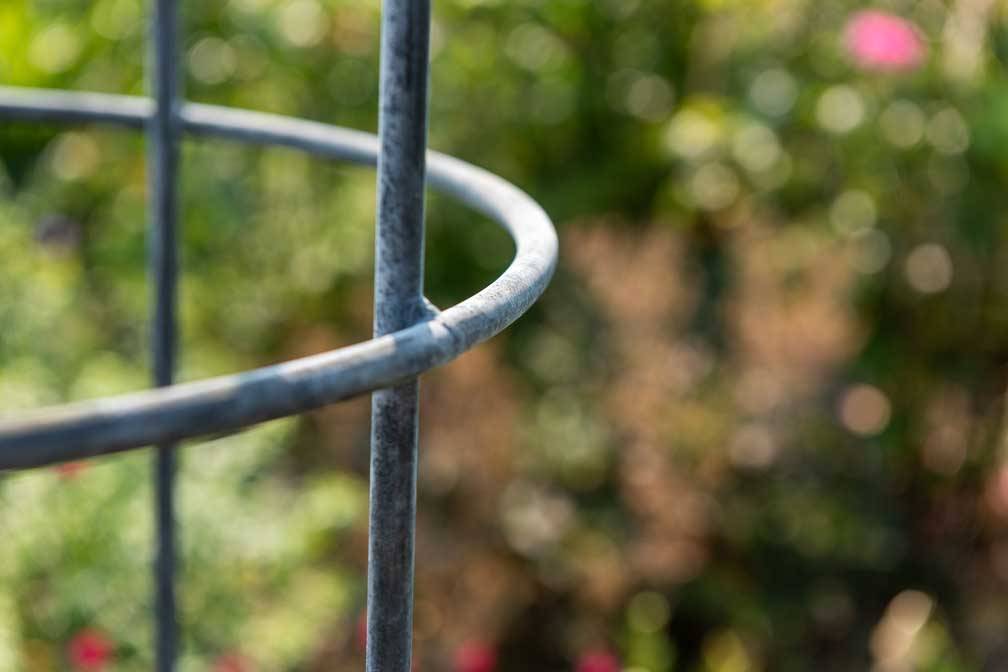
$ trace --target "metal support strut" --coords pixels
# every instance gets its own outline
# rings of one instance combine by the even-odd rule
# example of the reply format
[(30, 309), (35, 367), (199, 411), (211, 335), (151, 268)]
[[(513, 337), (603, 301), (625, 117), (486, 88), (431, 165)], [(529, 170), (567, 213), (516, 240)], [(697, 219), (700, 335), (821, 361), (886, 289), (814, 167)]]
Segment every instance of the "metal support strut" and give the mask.
[[(153, 295), (151, 321), (151, 343), (154, 386), (159, 387), (170, 386), (173, 381), (177, 346), (176, 307), (178, 264), (176, 234), (177, 208), (177, 180), (180, 128), (180, 80), (177, 65), (178, 15), (175, 0), (154, 0), (151, 28), (153, 34), (149, 78), (154, 98), (154, 113), (148, 124), (148, 184), (151, 207), (151, 223), (148, 240)], [(173, 672), (177, 656), (177, 636), (175, 582), (176, 551), (174, 510), (175, 446), (171, 443), (158, 445), (154, 462), (154, 505), (157, 541), (155, 554), (156, 672)]]
[[(412, 326), (425, 317), (423, 298), (425, 161), (427, 127), (430, 0), (384, 0), (382, 11), (377, 219), (376, 241), (374, 334), (377, 338)], [(414, 377), (393, 387), (374, 392), (372, 407), (369, 559), (368, 564), (366, 672), (409, 672), (411, 664), (413, 584), (418, 426), (418, 380)]]

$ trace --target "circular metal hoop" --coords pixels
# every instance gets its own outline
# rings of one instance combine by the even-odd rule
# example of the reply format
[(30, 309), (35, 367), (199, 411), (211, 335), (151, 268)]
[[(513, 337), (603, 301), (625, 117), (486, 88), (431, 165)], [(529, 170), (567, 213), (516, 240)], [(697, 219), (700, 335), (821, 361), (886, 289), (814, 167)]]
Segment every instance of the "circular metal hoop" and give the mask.
[[(556, 233), (547, 215), (528, 195), (506, 181), (482, 169), (437, 152), (427, 152), (428, 183), (499, 223), (515, 240), (515, 259), (497, 280), (474, 296), (442, 312), (432, 307), (425, 320), (401, 331), (340, 349), (245, 372), (130, 394), (31, 411), (22, 419), (0, 422), (0, 469), (26, 468), (233, 430), (268, 420), (288, 416), (391, 385), (447, 362), (478, 343), (492, 337), (524, 313), (543, 292), (554, 272), (558, 248)], [(378, 155), (378, 138), (371, 134), (298, 119), (208, 105), (184, 104), (179, 115), (186, 132), (232, 139), (255, 144), (287, 146), (326, 158), (374, 166)], [(89, 122), (143, 128), (152, 115), (151, 100), (136, 97), (0, 87), (0, 116), (45, 122)]]

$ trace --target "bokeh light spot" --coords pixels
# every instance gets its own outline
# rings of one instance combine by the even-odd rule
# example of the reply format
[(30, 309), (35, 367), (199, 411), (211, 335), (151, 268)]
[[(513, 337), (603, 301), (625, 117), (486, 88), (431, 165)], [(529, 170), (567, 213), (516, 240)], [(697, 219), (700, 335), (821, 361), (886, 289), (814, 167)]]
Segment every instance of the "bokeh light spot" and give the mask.
[(668, 149), (674, 154), (684, 158), (698, 158), (712, 149), (721, 141), (723, 136), (720, 125), (703, 112), (687, 108), (675, 115), (670, 123), (665, 135), (665, 142)]
[(853, 235), (867, 230), (874, 226), (877, 218), (877, 208), (875, 200), (871, 195), (862, 190), (852, 189), (841, 193), (833, 202), (830, 208), (829, 215), (830, 222), (835, 231), (843, 235)]
[(754, 670), (753, 662), (742, 639), (733, 631), (725, 630), (716, 633), (708, 637), (703, 643), (703, 657), (706, 668), (712, 672), (749, 672)]
[(880, 129), (884, 139), (893, 146), (905, 149), (910, 148), (920, 142), (924, 134), (925, 124), (925, 115), (918, 105), (908, 100), (898, 100), (891, 103), (884, 109), (879, 118)]
[(826, 89), (817, 101), (816, 110), (816, 120), (825, 131), (836, 134), (845, 134), (853, 130), (861, 124), (865, 115), (865, 104), (862, 96), (852, 87), (844, 85), (837, 85)]
[(927, 124), (926, 135), (928, 141), (938, 152), (948, 155), (962, 154), (970, 145), (970, 136), (969, 129), (965, 121), (958, 111), (951, 107), (947, 107), (934, 114)]
[(294, 0), (283, 4), (278, 12), (277, 21), (281, 35), (292, 45), (299, 47), (309, 47), (319, 44), (325, 36), (327, 28), (326, 14), (322, 6), (314, 0)]
[(732, 204), (739, 194), (739, 181), (734, 172), (727, 166), (719, 162), (708, 162), (696, 170), (689, 182), (689, 194), (694, 203), (699, 207), (706, 210), (721, 210)]
[(654, 122), (663, 120), (668, 114), (672, 107), (674, 100), (673, 90), (671, 84), (661, 76), (653, 74), (642, 74), (633, 80), (627, 92), (625, 103), (626, 110), (642, 120)]
[(748, 90), (749, 99), (757, 110), (771, 117), (780, 117), (786, 115), (792, 108), (798, 96), (798, 86), (794, 77), (783, 68), (772, 68), (763, 71), (754, 78)]
[(200, 40), (191, 48), (188, 54), (188, 62), (190, 71), (197, 80), (207, 84), (218, 84), (227, 80), (235, 73), (237, 65), (237, 57), (234, 49), (225, 40), (215, 37), (208, 37)]
[(100, 148), (90, 135), (82, 132), (71, 132), (63, 135), (57, 140), (51, 151), (50, 158), (50, 164), (53, 174), (61, 180), (72, 181), (84, 179), (95, 174), (100, 164), (101, 156)]
[(874, 229), (858, 231), (851, 236), (851, 241), (854, 245), (854, 254), (850, 265), (861, 274), (874, 274), (885, 268), (892, 256), (892, 247), (888, 237), (884, 232)]
[(931, 294), (941, 292), (948, 288), (953, 277), (953, 265), (950, 255), (944, 246), (932, 242), (915, 247), (907, 257), (904, 268), (906, 279), (912, 288), (923, 294)]
[(891, 405), (887, 396), (877, 387), (865, 384), (857, 384), (849, 387), (844, 393), (840, 401), (839, 412), (841, 421), (845, 428), (852, 433), (864, 437), (873, 436), (882, 432), (888, 424), (891, 416)]
[(933, 599), (925, 593), (914, 590), (906, 590), (895, 596), (889, 604), (881, 620), (872, 633), (870, 645), (873, 656), (881, 669), (888, 670), (910, 669), (914, 645), (918, 635), (930, 617), (934, 604)]
[(667, 625), (671, 612), (671, 608), (668, 599), (662, 594), (652, 591), (644, 591), (634, 596), (629, 603), (627, 610), (627, 618), (630, 626), (636, 630), (647, 633), (658, 632)]
[(770, 171), (780, 159), (782, 154), (780, 143), (775, 132), (765, 125), (757, 123), (747, 123), (740, 127), (733, 136), (732, 145), (732, 153), (737, 162), (749, 172), (758, 174)]
[(29, 56), (31, 63), (44, 72), (54, 74), (64, 72), (75, 65), (80, 55), (82, 47), (79, 31), (63, 23), (57, 23), (40, 32), (31, 42), (29, 49)]
[(769, 429), (764, 424), (752, 423), (744, 426), (735, 434), (729, 448), (729, 459), (737, 466), (753, 469), (762, 469), (771, 465), (777, 457), (778, 451), (778, 445)]
[(519, 25), (510, 32), (505, 43), (504, 49), (505, 53), (514, 63), (531, 72), (536, 72), (554, 67), (563, 63), (567, 56), (565, 46), (561, 40), (548, 30), (540, 25), (532, 22), (528, 22)]
[(91, 26), (101, 36), (111, 40), (122, 40), (138, 32), (141, 25), (139, 3), (131, 0), (102, 0), (93, 5), (91, 17)]

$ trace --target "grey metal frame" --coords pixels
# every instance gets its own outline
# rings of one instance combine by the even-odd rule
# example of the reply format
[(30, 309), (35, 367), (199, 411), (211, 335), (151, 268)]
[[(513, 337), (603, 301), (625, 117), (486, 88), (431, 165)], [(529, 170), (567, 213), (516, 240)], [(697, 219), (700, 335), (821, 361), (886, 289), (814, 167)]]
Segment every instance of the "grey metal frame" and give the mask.
[[(177, 67), (178, 53), (179, 18), (175, 0), (155, 0), (152, 9), (152, 35), (149, 71), (150, 89), (154, 92), (155, 110), (147, 125), (148, 189), (151, 195), (148, 253), (152, 290), (151, 313), (151, 349), (153, 384), (157, 387), (171, 386), (174, 378), (177, 346), (177, 325), (178, 248), (176, 232), (178, 215), (178, 172), (181, 132), (178, 121), (178, 109), (181, 99), (181, 77)], [(153, 467), (155, 524), (157, 541), (154, 564), (156, 621), (155, 628), (156, 672), (172, 672), (177, 656), (177, 611), (175, 591), (176, 538), (174, 505), (175, 491), (176, 449), (171, 443), (161, 443), (157, 448)]]
[[(29, 412), (21, 418), (0, 422), (0, 470), (29, 468), (154, 445), (155, 511), (158, 537), (155, 562), (156, 652), (158, 672), (174, 670), (177, 651), (175, 591), (174, 444), (180, 440), (234, 430), (372, 392), (371, 490), (366, 669), (370, 672), (409, 672), (411, 655), (413, 569), (419, 392), (417, 376), (498, 333), (527, 310), (544, 291), (555, 269), (558, 245), (555, 231), (545, 212), (522, 191), (498, 177), (456, 159), (426, 149), (430, 0), (383, 0), (379, 135), (267, 114), (183, 102), (177, 62), (178, 20), (176, 0), (153, 0), (150, 81), (154, 98), (0, 87), (0, 117), (34, 122), (99, 123), (147, 130), (151, 203), (149, 254), (153, 290), (151, 344), (156, 389)], [(196, 382), (172, 385), (176, 345), (177, 244), (176, 240), (178, 148), (183, 133), (221, 137), (255, 144), (288, 146), (322, 157), (378, 166), (374, 339), (356, 345), (276, 365)], [(424, 190), (427, 183), (500, 223), (516, 242), (515, 259), (495, 282), (465, 301), (441, 312), (423, 297)]]

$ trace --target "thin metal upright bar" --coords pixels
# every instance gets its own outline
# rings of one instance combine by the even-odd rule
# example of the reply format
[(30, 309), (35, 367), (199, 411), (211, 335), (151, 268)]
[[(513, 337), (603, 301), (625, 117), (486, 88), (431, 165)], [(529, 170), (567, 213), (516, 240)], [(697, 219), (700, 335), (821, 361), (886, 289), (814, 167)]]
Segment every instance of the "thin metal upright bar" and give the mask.
[[(148, 240), (149, 267), (153, 290), (151, 321), (151, 342), (154, 385), (160, 387), (171, 385), (173, 381), (177, 346), (176, 305), (178, 267), (176, 233), (177, 209), (177, 179), (180, 131), (180, 77), (178, 69), (178, 10), (176, 0), (153, 0), (150, 43), (149, 82), (154, 98), (154, 113), (147, 126), (148, 183), (151, 219)], [(156, 622), (156, 672), (173, 672), (177, 656), (177, 628), (175, 582), (176, 553), (174, 507), (175, 471), (175, 445), (165, 444), (157, 447), (154, 465), (154, 505), (157, 541), (154, 566)]]
[[(430, 0), (383, 0), (381, 30), (378, 186), (375, 277), (375, 336), (380, 336), (404, 329), (422, 320), (425, 314), (423, 299), (425, 159), (427, 127)], [(417, 378), (373, 393), (372, 406), (369, 556), (368, 566), (366, 672), (409, 672), (411, 664), (413, 583), (419, 392)]]

